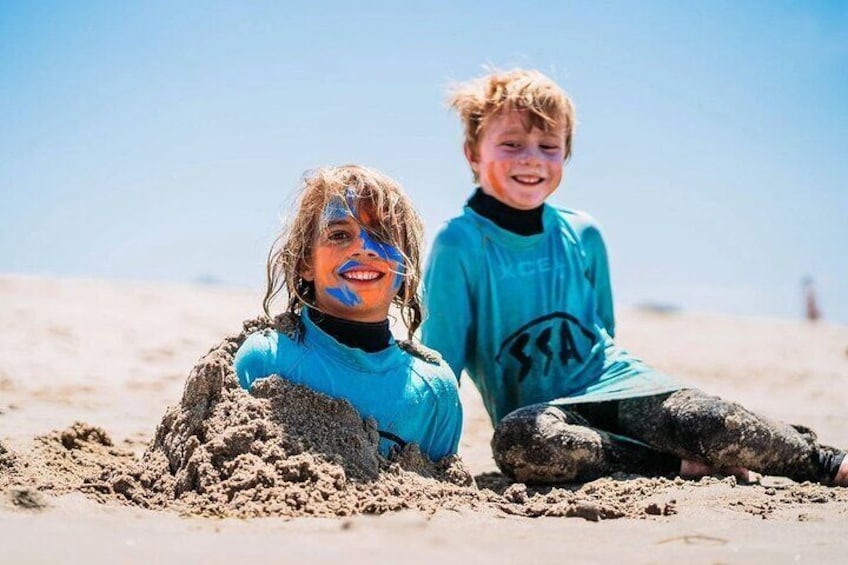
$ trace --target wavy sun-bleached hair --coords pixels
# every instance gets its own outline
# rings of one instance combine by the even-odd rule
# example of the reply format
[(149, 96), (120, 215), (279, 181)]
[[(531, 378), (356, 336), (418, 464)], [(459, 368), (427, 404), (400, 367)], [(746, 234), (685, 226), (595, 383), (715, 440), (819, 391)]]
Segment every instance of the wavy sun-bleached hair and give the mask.
[(326, 228), (327, 217), (323, 213), (328, 204), (342, 202), (349, 207), (354, 203), (358, 210), (366, 210), (372, 219), (371, 226), (363, 226), (380, 242), (394, 247), (401, 253), (403, 260), (403, 281), (392, 302), (400, 309), (401, 318), (408, 331), (410, 339), (422, 321), (422, 307), (417, 293), (421, 280), (420, 269), (421, 251), (423, 244), (423, 224), (417, 212), (399, 184), (379, 171), (359, 165), (315, 168), (304, 173), (296, 208), (272, 246), (267, 260), (267, 285), (263, 305), (265, 313), (271, 317), (271, 304), (285, 288), (288, 298), (287, 312), (298, 315), (306, 304), (316, 308), (314, 283), (303, 279), (301, 273), (310, 260), (317, 235)]
[[(481, 135), (489, 120), (503, 110), (525, 111), (525, 128), (536, 127), (544, 131), (562, 127), (565, 131), (564, 161), (570, 157), (572, 148), (572, 137), (575, 126), (575, 108), (567, 94), (551, 79), (537, 70), (514, 69), (507, 71), (492, 69), (487, 75), (453, 85), (448, 89), (447, 105), (457, 111), (464, 126), (464, 146), (475, 155)], [(479, 180), (475, 172), (475, 183)]]

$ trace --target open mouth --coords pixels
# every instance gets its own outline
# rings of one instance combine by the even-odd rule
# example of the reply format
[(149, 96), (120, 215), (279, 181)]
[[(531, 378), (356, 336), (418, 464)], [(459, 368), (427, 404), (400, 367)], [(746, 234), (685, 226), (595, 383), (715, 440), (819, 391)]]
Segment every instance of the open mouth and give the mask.
[(544, 180), (544, 178), (539, 176), (533, 175), (513, 175), (511, 178), (518, 183), (531, 186), (541, 184)]
[(351, 270), (340, 274), (341, 277), (348, 281), (367, 282), (378, 280), (386, 275), (382, 272), (370, 270)]

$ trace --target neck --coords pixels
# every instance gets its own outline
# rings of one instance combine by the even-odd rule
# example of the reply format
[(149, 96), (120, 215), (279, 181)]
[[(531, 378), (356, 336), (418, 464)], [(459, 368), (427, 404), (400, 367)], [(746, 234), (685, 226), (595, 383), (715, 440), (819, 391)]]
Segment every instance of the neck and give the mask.
[(493, 222), (501, 228), (519, 235), (526, 236), (542, 233), (543, 229), (542, 214), (544, 204), (530, 210), (520, 210), (506, 205), (495, 198), (483, 192), (482, 188), (478, 188), (468, 202), (468, 206), (477, 213)]
[(391, 337), (388, 318), (381, 322), (360, 322), (338, 318), (311, 308), (308, 315), (314, 324), (337, 341), (346, 346), (359, 349), (369, 353), (380, 351), (388, 347)]

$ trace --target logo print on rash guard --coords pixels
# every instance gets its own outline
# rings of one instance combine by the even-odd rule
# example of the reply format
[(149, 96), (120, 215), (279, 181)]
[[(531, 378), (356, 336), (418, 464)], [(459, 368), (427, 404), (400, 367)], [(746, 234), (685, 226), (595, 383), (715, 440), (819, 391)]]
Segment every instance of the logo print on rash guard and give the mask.
[(565, 367), (573, 360), (580, 363), (596, 342), (595, 335), (580, 324), (578, 319), (571, 315), (563, 312), (555, 312), (530, 321), (511, 334), (502, 342), (495, 360), (500, 364), (504, 365), (513, 360), (518, 361), (518, 382), (522, 382), (533, 369), (535, 365), (541, 364), (542, 373), (547, 377), (555, 365)]

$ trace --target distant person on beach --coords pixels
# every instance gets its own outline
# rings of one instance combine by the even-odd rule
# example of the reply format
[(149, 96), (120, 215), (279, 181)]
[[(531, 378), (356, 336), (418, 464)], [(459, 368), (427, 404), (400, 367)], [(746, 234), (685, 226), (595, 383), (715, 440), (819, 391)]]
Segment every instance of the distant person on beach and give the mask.
[(249, 390), (256, 380), (275, 375), (333, 397), (347, 399), (362, 416), (375, 419), (381, 437), (379, 450), (386, 456), (392, 448), (415, 442), (424, 454), (434, 461), (456, 453), (463, 420), (455, 376), (438, 355), (411, 341), (395, 342), (389, 329), (389, 307), (395, 303), (411, 338), (422, 318), (418, 292), (423, 228), (421, 220), (399, 185), (382, 173), (359, 165), (317, 169), (305, 174), (296, 212), (273, 246), (267, 263), (267, 288), (263, 305), (269, 317), (272, 300), (285, 289), (289, 305), (281, 320), (282, 331), (267, 330), (251, 334), (237, 352), (234, 363), (241, 387)]
[(805, 318), (809, 321), (814, 322), (819, 320), (821, 316), (821, 312), (819, 308), (816, 293), (814, 280), (808, 276), (802, 279), (802, 286)]
[(478, 186), (460, 215), (447, 223), (437, 234), (425, 273), (424, 300), (428, 315), (422, 326), (423, 343), (439, 351), (458, 376), (465, 369), (480, 392), (495, 429), (492, 445), (495, 462), (505, 474), (521, 482), (548, 483), (592, 480), (615, 472), (696, 477), (719, 472), (747, 478), (750, 471), (848, 487), (848, 463), (844, 451), (820, 445), (812, 431), (763, 418), (737, 404), (706, 394), (654, 369), (616, 345), (614, 313), (606, 248), (597, 222), (587, 213), (554, 207), (544, 203), (561, 183), (564, 164), (571, 154), (575, 115), (571, 99), (551, 79), (536, 71), (496, 72), (454, 87), (448, 102), (459, 113), (465, 128), (464, 153)]

